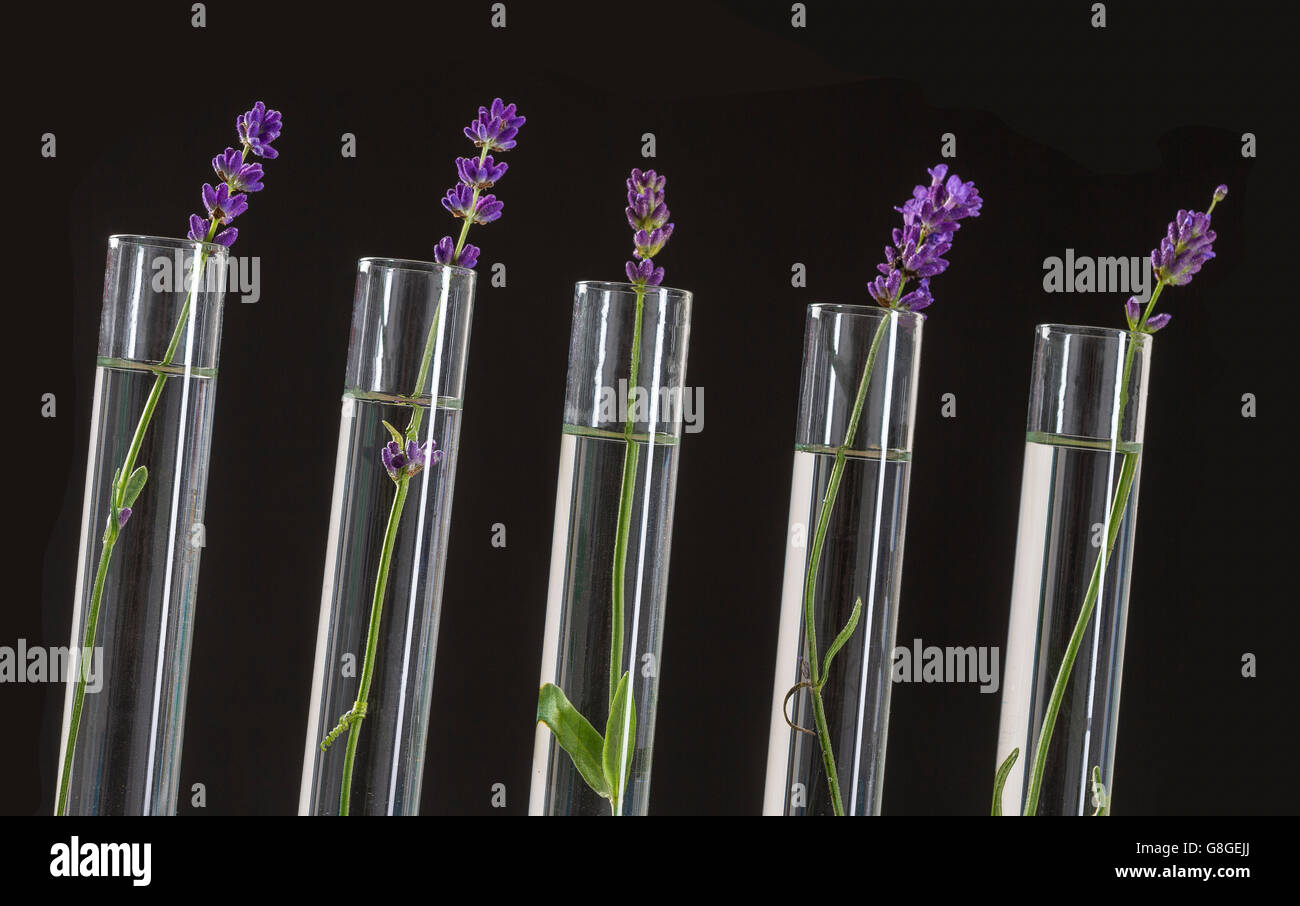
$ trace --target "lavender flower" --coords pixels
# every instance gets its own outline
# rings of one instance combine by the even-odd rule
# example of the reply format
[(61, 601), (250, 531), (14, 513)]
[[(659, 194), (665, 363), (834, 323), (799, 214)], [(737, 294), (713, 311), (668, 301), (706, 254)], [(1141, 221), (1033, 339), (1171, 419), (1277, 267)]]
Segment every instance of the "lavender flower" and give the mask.
[(480, 106), (477, 118), (464, 129), (464, 133), (476, 146), (491, 151), (504, 151), (513, 148), (516, 143), (514, 139), (519, 129), (526, 121), (525, 117), (516, 115), (516, 104), (503, 104), (501, 98), (493, 99), (490, 109)]
[(472, 188), (482, 189), (489, 188), (502, 177), (508, 168), (508, 163), (496, 163), (491, 155), (486, 155), (482, 161), (474, 158), (457, 157), (456, 162), (457, 171), (463, 184)]
[(267, 109), (263, 102), (258, 101), (251, 110), (239, 116), (236, 123), (238, 136), (247, 151), (266, 159), (278, 158), (278, 152), (269, 144), (279, 137), (282, 125), (281, 114), (277, 111)]
[(395, 440), (390, 441), (381, 449), (381, 459), (390, 477), (395, 481), (400, 481), (403, 477), (410, 478), (422, 471), (429, 464), (437, 464), (443, 458), (443, 451), (434, 449), (430, 454), (429, 447), (436, 447), (436, 443), (431, 439), (422, 446), (409, 439), (404, 447)]
[(1130, 297), (1125, 304), (1125, 314), (1130, 330), (1153, 333), (1167, 325), (1172, 317), (1169, 313), (1151, 314), (1158, 298), (1166, 286), (1181, 286), (1189, 283), (1206, 262), (1216, 257), (1213, 246), (1217, 236), (1211, 226), (1213, 209), (1228, 195), (1228, 186), (1220, 184), (1214, 191), (1211, 204), (1205, 213), (1180, 209), (1172, 222), (1168, 224), (1166, 234), (1150, 255), (1157, 284), (1144, 310), (1135, 297)]
[(1158, 248), (1152, 251), (1151, 258), (1157, 280), (1174, 285), (1186, 285), (1207, 261), (1215, 257), (1212, 245), (1216, 238), (1215, 232), (1210, 228), (1211, 218), (1208, 213), (1180, 210), (1173, 221), (1168, 225), (1166, 237), (1162, 239)]
[[(212, 167), (220, 181), (216, 187), (205, 183), (202, 190), (202, 201), (208, 216), (190, 215), (187, 237), (195, 241), (209, 241), (228, 247), (238, 238), (238, 229), (228, 225), (248, 208), (247, 192), (261, 191), (264, 172), (261, 163), (245, 163), (249, 153), (269, 159), (279, 155), (270, 145), (280, 134), (282, 126), (281, 113), (269, 109), (259, 100), (253, 108), (237, 118), (236, 128), (243, 151), (229, 147), (212, 159)], [(228, 226), (218, 233), (217, 226)]]
[(263, 176), (263, 166), (257, 163), (245, 164), (242, 153), (228, 146), (223, 153), (213, 158), (212, 163), (214, 170), (220, 179), (233, 191), (251, 192), (260, 191), (263, 187), (261, 180)]
[(476, 190), (462, 183), (448, 190), (442, 201), (443, 207), (458, 218), (467, 220), (475, 224), (486, 224), (500, 218), (504, 202), (498, 201), (492, 194), (480, 196)]
[(515, 137), (526, 119), (517, 115), (515, 104), (505, 104), (498, 98), (493, 100), (490, 108), (480, 107), (478, 117), (463, 132), (481, 150), (478, 157), (457, 157), (456, 164), (459, 183), (447, 191), (441, 202), (444, 208), (455, 217), (465, 221), (457, 241), (446, 235), (435, 245), (434, 260), (440, 264), (473, 268), (478, 261), (479, 249), (465, 242), (470, 225), (490, 223), (502, 217), (503, 203), (492, 194), (481, 194), (502, 178), (508, 169), (507, 163), (495, 161), (490, 151), (502, 152), (515, 147)]
[(199, 241), (210, 241), (227, 247), (231, 246), (238, 236), (238, 228), (230, 227), (217, 233), (209, 238), (211, 223), (198, 215), (191, 215), (187, 237), (192, 240)]
[[(929, 185), (916, 185), (910, 199), (894, 209), (902, 215), (903, 227), (892, 230), (892, 244), (884, 249), (885, 262), (876, 266), (880, 274), (868, 286), (868, 292), (878, 305), (898, 310), (920, 311), (934, 302), (929, 287), (929, 280), (947, 269), (949, 262), (941, 256), (950, 251), (953, 236), (966, 217), (979, 217), (982, 201), (974, 182), (964, 182), (955, 174), (947, 176), (947, 165), (940, 164), (927, 170), (932, 179)], [(908, 282), (914, 279), (920, 282), (909, 291), (904, 292)]]
[(247, 209), (247, 197), (244, 193), (232, 194), (229, 185), (223, 182), (215, 188), (209, 184), (205, 183), (202, 189), (202, 195), (203, 203), (209, 214), (209, 219), (215, 220), (223, 225), (228, 224)]
[(666, 177), (658, 174), (653, 170), (642, 171), (634, 167), (626, 183), (628, 203), (625, 212), (628, 223), (633, 230), (634, 260), (625, 263), (625, 272), (629, 281), (640, 287), (661, 285), (664, 274), (663, 268), (655, 265), (651, 259), (661, 251), (673, 233), (674, 225), (668, 221), (670, 214), (665, 201)]
[(124, 527), (133, 512), (132, 508), (128, 506), (124, 506), (119, 509), (117, 515), (119, 528)]
[(473, 268), (477, 262), (480, 251), (478, 247), (468, 243), (462, 248), (458, 261), (455, 255), (455, 243), (450, 236), (444, 236), (435, 247), (434, 256), (435, 262), (445, 265), (456, 265), (467, 268)]
[(644, 259), (638, 264), (632, 261), (625, 262), (625, 272), (630, 282), (639, 286), (657, 286), (661, 284), (664, 276), (664, 268), (656, 267), (650, 259)]

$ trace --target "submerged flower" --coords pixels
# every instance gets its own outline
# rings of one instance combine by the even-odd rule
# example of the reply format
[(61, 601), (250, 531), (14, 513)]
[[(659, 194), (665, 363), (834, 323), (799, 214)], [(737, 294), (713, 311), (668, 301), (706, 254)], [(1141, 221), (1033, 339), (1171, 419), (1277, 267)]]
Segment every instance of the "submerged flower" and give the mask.
[(237, 118), (236, 126), (240, 142), (254, 155), (272, 160), (278, 156), (278, 152), (269, 144), (279, 137), (282, 126), (281, 115), (278, 111), (268, 110), (263, 102), (257, 101), (253, 108)]
[[(868, 284), (868, 293), (877, 304), (889, 308), (918, 312), (934, 302), (929, 289), (929, 279), (947, 270), (949, 263), (943, 256), (951, 249), (953, 236), (960, 227), (962, 219), (979, 216), (983, 200), (973, 182), (964, 182), (955, 173), (949, 177), (947, 165), (940, 164), (928, 169), (930, 184), (916, 186), (910, 199), (894, 209), (902, 214), (903, 226), (892, 231), (892, 244), (884, 248), (885, 262), (876, 266), (881, 275)], [(912, 279), (920, 282), (908, 290), (908, 283)]]
[(233, 148), (228, 147), (224, 152), (213, 158), (212, 162), (214, 170), (220, 179), (234, 192), (253, 192), (262, 190), (263, 167), (258, 163), (245, 163), (243, 154)]
[(526, 121), (525, 117), (516, 115), (516, 104), (504, 104), (500, 98), (495, 98), (489, 108), (480, 107), (477, 118), (464, 129), (464, 133), (476, 146), (492, 151), (502, 151), (512, 149), (516, 143), (514, 139), (520, 128)]
[(673, 233), (674, 225), (668, 221), (670, 214), (665, 201), (666, 177), (658, 174), (653, 170), (642, 171), (634, 167), (626, 183), (628, 204), (624, 211), (629, 225), (634, 231), (634, 260), (626, 262), (625, 269), (629, 281), (639, 286), (660, 285), (664, 274), (663, 267), (655, 267), (651, 259), (661, 251)]
[(443, 456), (443, 451), (434, 449), (431, 454), (428, 449), (437, 445), (432, 439), (422, 446), (414, 440), (408, 440), (404, 448), (395, 440), (390, 440), (381, 450), (381, 460), (390, 477), (395, 481), (414, 476), (424, 469), (427, 464), (437, 464)]

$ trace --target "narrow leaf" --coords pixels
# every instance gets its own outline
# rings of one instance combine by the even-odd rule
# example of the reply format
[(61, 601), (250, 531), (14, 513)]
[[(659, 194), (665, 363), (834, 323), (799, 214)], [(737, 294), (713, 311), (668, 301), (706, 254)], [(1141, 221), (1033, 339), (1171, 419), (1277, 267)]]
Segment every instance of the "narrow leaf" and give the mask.
[(125, 507), (132, 506), (146, 484), (148, 477), (148, 472), (146, 466), (140, 466), (131, 473), (124, 491), (121, 505)]
[(385, 420), (381, 422), (389, 432), (393, 439), (400, 447), (405, 448), (406, 444), (406, 439), (395, 427)]
[(546, 724), (563, 750), (569, 754), (575, 766), (586, 782), (598, 795), (609, 799), (611, 795), (602, 772), (602, 738), (586, 718), (581, 715), (558, 686), (547, 682), (540, 687), (537, 714), (537, 721)]
[(1105, 816), (1109, 815), (1110, 800), (1101, 778), (1100, 765), (1095, 765), (1092, 770), (1092, 779), (1091, 783), (1092, 795), (1092, 803), (1095, 809), (1091, 816)]
[(826, 654), (822, 674), (821, 685), (825, 684), (833, 658), (846, 643), (852, 635), (860, 618), (862, 599), (858, 597), (847, 623), (832, 643)]
[[(603, 768), (605, 780), (612, 793), (610, 797), (617, 813), (620, 799), (631, 768), (631, 750), (636, 737), (636, 716), (631, 693), (629, 672), (624, 672), (619, 681), (607, 725), (603, 750)], [(620, 763), (626, 756), (626, 763), (620, 773)]]
[(993, 795), (991, 816), (1002, 816), (1002, 802), (1003, 790), (1009, 774), (1017, 760), (1019, 755), (1019, 749), (1017, 746), (1009, 755), (999, 768), (995, 777), (995, 785)]

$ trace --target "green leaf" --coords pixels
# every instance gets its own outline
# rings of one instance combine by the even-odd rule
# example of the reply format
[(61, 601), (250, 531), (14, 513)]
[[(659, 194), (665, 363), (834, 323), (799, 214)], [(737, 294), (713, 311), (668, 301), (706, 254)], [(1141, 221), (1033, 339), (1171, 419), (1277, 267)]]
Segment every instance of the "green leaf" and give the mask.
[(123, 493), (122, 506), (132, 506), (146, 484), (148, 477), (148, 471), (146, 467), (140, 466), (131, 473)]
[[(610, 797), (617, 813), (620, 798), (631, 767), (631, 749), (636, 739), (636, 716), (630, 688), (630, 673), (625, 671), (619, 681), (608, 720), (604, 742), (602, 762), (605, 780), (612, 793)], [(626, 756), (627, 762), (620, 773), (620, 762), (624, 756), (625, 741), (627, 750)], [(626, 739), (624, 735), (625, 724), (627, 731)]]
[(1109, 816), (1110, 799), (1101, 777), (1100, 766), (1096, 765), (1092, 770), (1092, 778), (1091, 783), (1093, 811), (1092, 816)]
[(537, 721), (546, 724), (563, 750), (569, 754), (579, 772), (590, 787), (599, 795), (605, 798), (611, 798), (611, 793), (606, 783), (602, 769), (602, 738), (589, 721), (578, 712), (558, 686), (547, 682), (540, 687), (537, 714)]
[(991, 816), (1002, 816), (1002, 794), (1008, 776), (1019, 756), (1019, 750), (1017, 746), (1009, 755), (999, 768), (995, 777), (995, 785), (993, 795)]
[(832, 643), (825, 657), (820, 686), (825, 684), (833, 658), (846, 643), (852, 635), (860, 618), (862, 599), (858, 597), (847, 623)]
[(394, 441), (405, 450), (406, 444), (406, 438), (392, 425), (386, 421), (381, 422), (390, 433)]

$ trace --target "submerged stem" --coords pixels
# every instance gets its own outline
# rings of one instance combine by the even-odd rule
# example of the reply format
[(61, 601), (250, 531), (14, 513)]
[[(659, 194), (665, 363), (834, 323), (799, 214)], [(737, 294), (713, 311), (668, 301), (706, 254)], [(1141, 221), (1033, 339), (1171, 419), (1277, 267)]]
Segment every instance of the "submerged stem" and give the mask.
[(821, 559), (831, 516), (837, 497), (846, 463), (847, 453), (854, 439), (865, 403), (877, 353), (886, 329), (893, 317), (893, 312), (886, 312), (875, 332), (858, 387), (854, 405), (843, 443), (837, 448), (830, 478), (820, 508), (805, 580), (804, 595), (804, 618), (806, 655), (811, 675), (810, 693), (813, 699), (814, 719), (834, 815), (843, 816), (844, 810), (832, 744), (821, 690), (822, 682), (819, 650), (817, 641), (814, 600)]
[[(1108, 516), (1107, 536), (1095, 562), (1083, 603), (1055, 680), (1035, 750), (1029, 789), (1023, 814), (1030, 817), (1036, 814), (1049, 750), (1054, 733), (1055, 725), (1076, 658), (1096, 604), (1108, 559), (1118, 534), (1119, 524), (1127, 505), (1140, 453), (1125, 451), (1115, 497)], [(1137, 344), (1130, 338), (1123, 371), (1116, 431), (1117, 438), (1122, 436), (1125, 409), (1129, 400), (1128, 391)], [(1144, 327), (1166, 283), (1158, 283), (1137, 327)]]
[[(340, 790), (340, 816), (348, 816), (350, 812), (350, 796), (360, 730), (368, 709), (368, 697), (374, 673), (385, 596), (395, 541), (409, 488), (410, 475), (403, 475), (391, 508), (385, 534), (385, 541), (373, 591), (367, 634), (367, 645), (363, 661), (361, 680), (353, 708), (341, 717), (339, 723), (322, 744), (322, 749), (342, 732), (348, 733)], [(449, 301), (451, 273), (449, 268), (443, 279), (441, 293), (431, 326), (426, 338), (414, 389), (411, 394), (412, 411), (404, 436), (417, 442), (425, 411), (418, 403), (428, 378), (437, 342), (443, 312)], [(467, 218), (456, 252), (457, 258), (470, 224)], [(430, 389), (430, 406), (436, 406), (438, 399), (437, 387)]]
[[(611, 630), (609, 680), (609, 711), (613, 713), (615, 698), (622, 673), (626, 562), (639, 453), (635, 438), (635, 419), (634, 402), (639, 370), (645, 290), (645, 286), (639, 283), (636, 287), (635, 312), (630, 356), (628, 402), (624, 420), (624, 438), (625, 446), (611, 585)], [(619, 802), (610, 803), (616, 816), (622, 812), (622, 790), (619, 791)], [(651, 436), (655, 426), (647, 425), (647, 433)]]
[[(155, 381), (140, 416), (125, 458), (112, 488), (108, 518), (88, 609), (81, 650), (82, 657), (73, 696), (73, 704), (60, 774), (59, 788), (55, 814), (60, 817), (66, 815), (70, 789), (71, 772), (85, 699), (87, 679), (87, 663), (97, 635), (98, 621), (107, 574), (121, 529), (119, 516), (126, 487), (165, 386), (167, 375), (164, 369), (171, 364), (188, 323), (194, 294), (203, 275), (209, 253), (205, 248), (200, 257), (175, 328), (155, 375)], [(210, 224), (206, 241), (211, 242), (218, 224), (214, 216)]]

